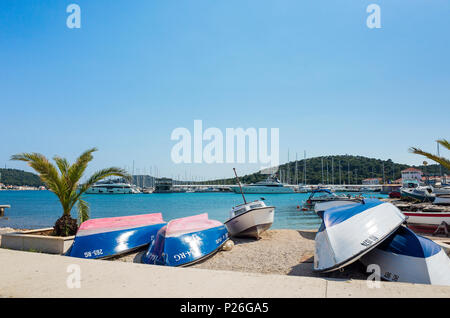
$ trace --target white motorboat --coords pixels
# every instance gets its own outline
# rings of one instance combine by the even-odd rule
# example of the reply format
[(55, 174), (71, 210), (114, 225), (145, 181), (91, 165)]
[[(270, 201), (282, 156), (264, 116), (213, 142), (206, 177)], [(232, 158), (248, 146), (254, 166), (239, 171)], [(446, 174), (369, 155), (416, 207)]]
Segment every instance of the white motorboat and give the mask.
[(86, 191), (86, 194), (136, 194), (141, 192), (136, 186), (129, 183), (117, 182), (118, 181), (108, 180), (110, 181), (96, 183)]
[(273, 176), (269, 176), (265, 181), (262, 181), (240, 187), (236, 186), (229, 187), (233, 192), (238, 193), (242, 190), (243, 193), (248, 194), (277, 194), (294, 193), (294, 190), (290, 187), (286, 186)]
[(260, 238), (261, 233), (262, 233), (271, 227), (274, 219), (274, 212), (275, 208), (272, 206), (267, 206), (262, 200), (255, 200), (255, 201), (243, 204), (233, 207), (230, 213), (230, 218), (224, 223), (228, 230), (231, 236)]
[[(252, 202), (247, 202), (243, 192), (241, 192), (244, 202), (243, 204), (233, 207), (230, 213), (229, 219), (224, 223), (228, 230), (231, 236), (248, 237), (259, 239), (261, 234), (262, 233), (271, 227), (274, 219), (274, 213), (275, 207), (266, 205), (262, 200), (256, 200)], [(240, 188), (241, 186), (239, 180), (236, 174), (236, 178)]]

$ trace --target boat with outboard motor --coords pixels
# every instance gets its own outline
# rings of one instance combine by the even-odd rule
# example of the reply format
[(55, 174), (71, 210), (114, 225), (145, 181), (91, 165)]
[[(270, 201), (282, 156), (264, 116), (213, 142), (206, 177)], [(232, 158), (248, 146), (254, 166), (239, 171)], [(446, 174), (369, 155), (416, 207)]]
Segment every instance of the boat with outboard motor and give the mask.
[(155, 237), (159, 229), (165, 226), (166, 222), (164, 222), (161, 213), (155, 213), (151, 214), (147, 214), (126, 216), (90, 219), (82, 223), (77, 232), (72, 245), (65, 256), (93, 259), (100, 258), (106, 258), (129, 252), (133, 250), (144, 246), (150, 244)]
[(163, 227), (158, 232), (155, 238), (142, 258), (142, 262), (148, 264), (172, 266), (187, 266), (193, 264), (211, 256), (221, 248), (229, 239), (227, 228), (221, 222), (214, 220), (210, 220), (207, 213), (171, 220)]
[(364, 199), (360, 204), (351, 204), (333, 208), (324, 211), (322, 217), (322, 223), (316, 235), (315, 240), (314, 270), (318, 272), (328, 272), (340, 269), (357, 260), (365, 254), (369, 252), (389, 236), (404, 222), (406, 217), (402, 214), (400, 210), (392, 204), (375, 199)]
[(305, 208), (310, 209), (314, 209), (315, 205), (315, 204), (324, 202), (337, 201), (349, 201), (351, 202), (360, 197), (352, 197), (351, 195), (339, 194), (332, 192), (328, 189), (323, 188), (319, 188), (312, 191), (310, 195), (303, 205), (304, 205)]
[(440, 189), (435, 188), (430, 185), (421, 185), (415, 180), (411, 181), (408, 181), (403, 184), (402, 188), (400, 188), (401, 197), (405, 199), (410, 199), (421, 202), (430, 202), (434, 204), (443, 205), (450, 205), (450, 195)]
[(405, 226), (400, 226), (392, 235), (385, 240), (369, 253), (363, 256), (360, 260), (364, 265), (377, 264), (380, 268), (382, 278), (386, 280), (398, 282), (405, 282), (421, 284), (444, 285), (450, 285), (450, 259), (440, 245), (426, 238), (416, 234)]

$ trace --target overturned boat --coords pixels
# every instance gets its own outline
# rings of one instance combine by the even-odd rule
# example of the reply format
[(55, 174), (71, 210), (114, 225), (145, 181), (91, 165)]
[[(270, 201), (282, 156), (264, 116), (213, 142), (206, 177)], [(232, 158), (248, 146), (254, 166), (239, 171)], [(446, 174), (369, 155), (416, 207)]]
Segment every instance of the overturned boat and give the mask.
[(210, 220), (207, 213), (198, 215), (176, 219), (169, 222), (159, 230), (154, 241), (152, 242), (147, 251), (142, 258), (142, 262), (148, 264), (175, 266), (185, 266), (190, 265), (211, 256), (221, 248), (229, 238), (227, 229), (221, 222), (214, 220)]
[(320, 272), (327, 272), (337, 270), (355, 261), (374, 248), (390, 235), (405, 221), (405, 217), (398, 208), (392, 204), (383, 202), (376, 199), (364, 199), (361, 203), (346, 205), (329, 209), (323, 212), (322, 223), (316, 235), (315, 242), (314, 270)]
[(450, 260), (446, 253), (439, 245), (432, 241), (416, 234), (405, 226), (400, 226), (394, 233), (369, 253), (362, 257), (360, 260), (364, 265), (377, 264), (380, 268), (380, 274), (381, 278), (391, 281), (439, 285), (450, 285)]
[(157, 231), (167, 223), (163, 221), (161, 213), (115, 217), (92, 219), (86, 221), (81, 224), (78, 230), (73, 243), (66, 255), (68, 256), (93, 259), (98, 258), (107, 258), (131, 251), (149, 244), (156, 237)]
[(247, 203), (245, 196), (235, 169), (233, 168), (239, 188), (240, 188), (244, 203), (240, 205), (233, 207), (230, 213), (230, 217), (224, 224), (227, 228), (230, 236), (249, 237), (259, 239), (262, 233), (271, 227), (274, 219), (274, 212), (275, 208), (272, 206), (266, 206), (262, 199)]

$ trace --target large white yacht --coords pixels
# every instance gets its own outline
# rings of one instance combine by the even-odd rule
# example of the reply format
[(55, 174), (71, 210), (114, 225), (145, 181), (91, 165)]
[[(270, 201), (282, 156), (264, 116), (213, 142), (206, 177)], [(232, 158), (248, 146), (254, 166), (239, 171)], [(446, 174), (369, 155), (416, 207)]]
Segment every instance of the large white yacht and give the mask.
[(86, 194), (134, 194), (141, 193), (139, 189), (136, 186), (129, 183), (118, 182), (113, 180), (108, 180), (110, 181), (96, 183), (90, 188), (86, 192)]
[[(290, 193), (294, 193), (293, 189), (283, 184), (274, 176), (269, 176), (265, 181), (261, 181), (256, 183), (242, 186), (242, 192), (248, 194), (277, 194)], [(240, 189), (239, 186), (234, 186), (229, 188), (236, 193), (240, 193)]]

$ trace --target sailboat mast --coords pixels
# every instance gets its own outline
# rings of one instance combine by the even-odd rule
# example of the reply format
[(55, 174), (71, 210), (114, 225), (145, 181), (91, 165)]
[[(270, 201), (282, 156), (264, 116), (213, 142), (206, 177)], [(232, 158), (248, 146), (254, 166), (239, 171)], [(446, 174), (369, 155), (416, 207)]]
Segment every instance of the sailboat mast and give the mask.
[[(437, 156), (440, 157), (439, 144), (439, 142), (437, 142)], [(442, 164), (439, 164), (440, 170), (441, 184), (442, 182)]]
[(306, 185), (306, 151), (304, 151), (304, 185)]
[(324, 184), (324, 179), (323, 164), (323, 157), (321, 157), (321, 165), (322, 179), (322, 184)]

